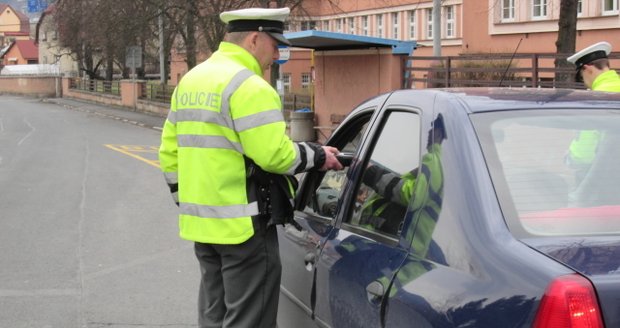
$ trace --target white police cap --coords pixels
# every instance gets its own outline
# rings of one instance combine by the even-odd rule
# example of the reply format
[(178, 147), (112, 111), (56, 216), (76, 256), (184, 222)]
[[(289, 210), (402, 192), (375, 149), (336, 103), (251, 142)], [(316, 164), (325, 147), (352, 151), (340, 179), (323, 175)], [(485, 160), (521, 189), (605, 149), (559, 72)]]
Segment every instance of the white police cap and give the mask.
[(603, 41), (592, 45), (582, 50), (567, 58), (567, 62), (568, 61), (576, 65), (576, 69), (579, 70), (585, 65), (595, 60), (607, 57), (611, 51), (611, 45), (607, 42)]
[(220, 15), (220, 19), (227, 24), (227, 32), (234, 32), (258, 31), (267, 33), (282, 45), (292, 45), (283, 35), (284, 29), (284, 22), (288, 17), (290, 13), (290, 9), (286, 7), (284, 8), (249, 8), (223, 12)]

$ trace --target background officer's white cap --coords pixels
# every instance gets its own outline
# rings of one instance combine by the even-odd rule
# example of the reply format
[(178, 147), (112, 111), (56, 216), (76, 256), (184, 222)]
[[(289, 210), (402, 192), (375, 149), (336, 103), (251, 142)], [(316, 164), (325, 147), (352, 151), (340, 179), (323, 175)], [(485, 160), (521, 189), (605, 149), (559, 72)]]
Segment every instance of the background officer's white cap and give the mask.
[(220, 19), (227, 24), (227, 32), (234, 32), (258, 31), (267, 33), (282, 45), (292, 45), (283, 35), (284, 29), (284, 22), (288, 17), (290, 13), (290, 9), (286, 7), (273, 9), (263, 8), (250, 8), (224, 12), (220, 14)]
[(592, 45), (582, 50), (567, 58), (567, 62), (568, 61), (576, 65), (576, 69), (579, 71), (584, 65), (589, 63), (595, 60), (607, 57), (611, 51), (611, 45), (607, 42), (602, 41)]

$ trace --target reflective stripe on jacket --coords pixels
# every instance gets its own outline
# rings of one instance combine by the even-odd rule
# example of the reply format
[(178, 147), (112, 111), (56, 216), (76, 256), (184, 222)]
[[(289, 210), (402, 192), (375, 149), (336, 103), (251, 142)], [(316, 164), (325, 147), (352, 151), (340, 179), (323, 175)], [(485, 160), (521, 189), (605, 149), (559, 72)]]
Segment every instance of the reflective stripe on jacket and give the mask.
[(280, 98), (274, 89), (262, 77), (262, 69), (254, 57), (244, 49), (231, 43), (222, 42), (218, 50), (211, 57), (188, 72), (180, 82), (173, 93), (169, 115), (164, 125), (159, 153), (160, 165), (171, 191), (178, 186), (178, 201), (180, 209), (179, 222), (181, 238), (202, 243), (227, 244), (238, 244), (247, 240), (254, 234), (252, 216), (259, 214), (259, 207), (248, 187), (244, 155), (266, 171), (279, 174), (292, 174), (310, 169), (317, 164), (316, 148), (304, 143), (294, 144), (285, 133), (286, 126), (282, 115)]

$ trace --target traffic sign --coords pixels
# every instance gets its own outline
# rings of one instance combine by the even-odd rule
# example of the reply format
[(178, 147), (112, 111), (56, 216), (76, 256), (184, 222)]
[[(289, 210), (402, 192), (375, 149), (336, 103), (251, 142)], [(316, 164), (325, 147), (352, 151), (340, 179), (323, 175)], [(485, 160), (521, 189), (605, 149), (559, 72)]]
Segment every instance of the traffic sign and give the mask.
[(129, 46), (131, 47), (127, 47), (126, 54), (126, 61), (125, 65), (130, 68), (137, 68), (142, 67), (142, 48), (139, 46)]
[(35, 13), (40, 12), (46, 9), (48, 5), (48, 4), (47, 0), (28, 0), (27, 4), (27, 8), (29, 13)]
[(290, 58), (290, 48), (287, 46), (278, 46), (279, 50), (279, 59), (275, 61), (278, 64), (283, 64), (287, 62)]

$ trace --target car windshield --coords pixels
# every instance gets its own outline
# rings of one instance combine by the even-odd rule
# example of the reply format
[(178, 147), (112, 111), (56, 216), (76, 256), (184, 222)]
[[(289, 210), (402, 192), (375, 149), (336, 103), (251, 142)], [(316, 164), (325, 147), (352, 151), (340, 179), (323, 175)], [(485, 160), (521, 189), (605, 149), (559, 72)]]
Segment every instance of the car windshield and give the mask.
[(620, 234), (620, 116), (617, 111), (588, 109), (584, 110), (534, 110), (504, 111), (476, 114), (472, 116), (504, 215), (511, 230), (519, 230), (528, 235), (551, 236)]

